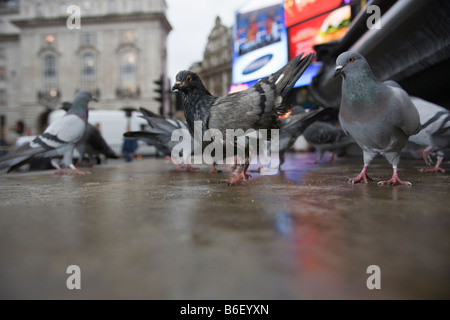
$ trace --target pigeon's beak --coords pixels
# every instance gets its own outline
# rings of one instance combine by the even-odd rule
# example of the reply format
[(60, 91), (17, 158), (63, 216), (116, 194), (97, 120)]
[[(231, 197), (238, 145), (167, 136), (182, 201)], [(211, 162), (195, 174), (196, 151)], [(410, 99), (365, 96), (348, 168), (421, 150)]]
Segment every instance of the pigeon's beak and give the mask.
[(182, 82), (180, 81), (176, 81), (172, 88), (173, 91), (178, 90), (179, 90), (182, 84)]
[(335, 68), (335, 70), (333, 76), (335, 77), (341, 74), (341, 73), (343, 66), (339, 65)]

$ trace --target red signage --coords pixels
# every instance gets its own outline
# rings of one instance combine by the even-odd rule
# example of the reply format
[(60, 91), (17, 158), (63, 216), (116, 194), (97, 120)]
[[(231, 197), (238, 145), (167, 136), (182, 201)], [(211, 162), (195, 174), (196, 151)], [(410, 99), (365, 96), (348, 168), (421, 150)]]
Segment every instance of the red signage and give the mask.
[(340, 6), (343, 0), (285, 0), (285, 12), (286, 26), (289, 27), (313, 17), (334, 9)]

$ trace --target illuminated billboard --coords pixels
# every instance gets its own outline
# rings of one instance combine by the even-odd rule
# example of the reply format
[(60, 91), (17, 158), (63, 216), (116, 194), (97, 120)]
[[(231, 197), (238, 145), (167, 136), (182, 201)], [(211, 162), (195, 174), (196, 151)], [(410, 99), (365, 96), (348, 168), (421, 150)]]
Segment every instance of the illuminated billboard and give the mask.
[(284, 17), (284, 2), (279, 0), (255, 0), (249, 2), (236, 13), (236, 21), (233, 31), (233, 66), (232, 81), (234, 85), (243, 84), (257, 80), (267, 76), (283, 67), (288, 62), (287, 41), (287, 35)]

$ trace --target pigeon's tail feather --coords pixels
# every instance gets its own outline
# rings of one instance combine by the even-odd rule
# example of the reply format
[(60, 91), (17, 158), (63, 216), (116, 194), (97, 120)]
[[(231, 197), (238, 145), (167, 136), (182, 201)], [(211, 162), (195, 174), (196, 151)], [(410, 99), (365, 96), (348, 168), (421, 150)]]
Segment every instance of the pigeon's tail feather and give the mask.
[(157, 114), (154, 112), (149, 110), (142, 107), (139, 108), (139, 109), (142, 114), (147, 117), (153, 117), (162, 118), (162, 116), (158, 114)]
[(275, 80), (276, 91), (279, 92), (283, 100), (286, 98), (298, 80), (313, 61), (315, 56), (312, 52), (305, 57), (303, 57), (303, 54), (299, 55), (289, 62), (286, 66), (276, 73), (277, 76)]
[(158, 139), (158, 135), (159, 134), (150, 132), (142, 131), (134, 131), (132, 132), (128, 132), (124, 133), (124, 137), (127, 138), (132, 138), (136, 139), (143, 140), (148, 144), (150, 145), (159, 144), (160, 142)]
[(297, 115), (291, 115), (292, 120), (285, 125), (284, 126), (282, 122), (282, 129), (290, 130), (291, 128), (296, 131), (302, 132), (313, 123), (332, 110), (332, 108), (325, 108), (321, 107), (314, 110), (309, 111), (309, 112)]
[(113, 159), (118, 159), (119, 157), (108, 145), (107, 148), (103, 150), (103, 154), (108, 158)]
[(10, 152), (6, 155), (0, 158), (0, 171), (7, 169), (7, 172), (16, 167), (30, 160), (35, 156), (45, 151), (45, 149), (41, 147), (36, 148), (32, 148), (28, 145), (22, 147), (15, 151)]

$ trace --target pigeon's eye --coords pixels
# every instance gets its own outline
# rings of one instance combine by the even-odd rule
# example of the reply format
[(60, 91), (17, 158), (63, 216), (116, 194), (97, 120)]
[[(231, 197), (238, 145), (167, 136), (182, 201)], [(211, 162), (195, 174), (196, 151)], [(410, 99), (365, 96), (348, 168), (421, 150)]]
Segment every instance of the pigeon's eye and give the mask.
[(349, 63), (354, 62), (355, 58), (354, 60), (354, 57), (350, 57), (348, 60), (348, 62), (351, 62)]
[(191, 81), (193, 80), (191, 76), (187, 76), (186, 80), (189, 82), (193, 82)]

